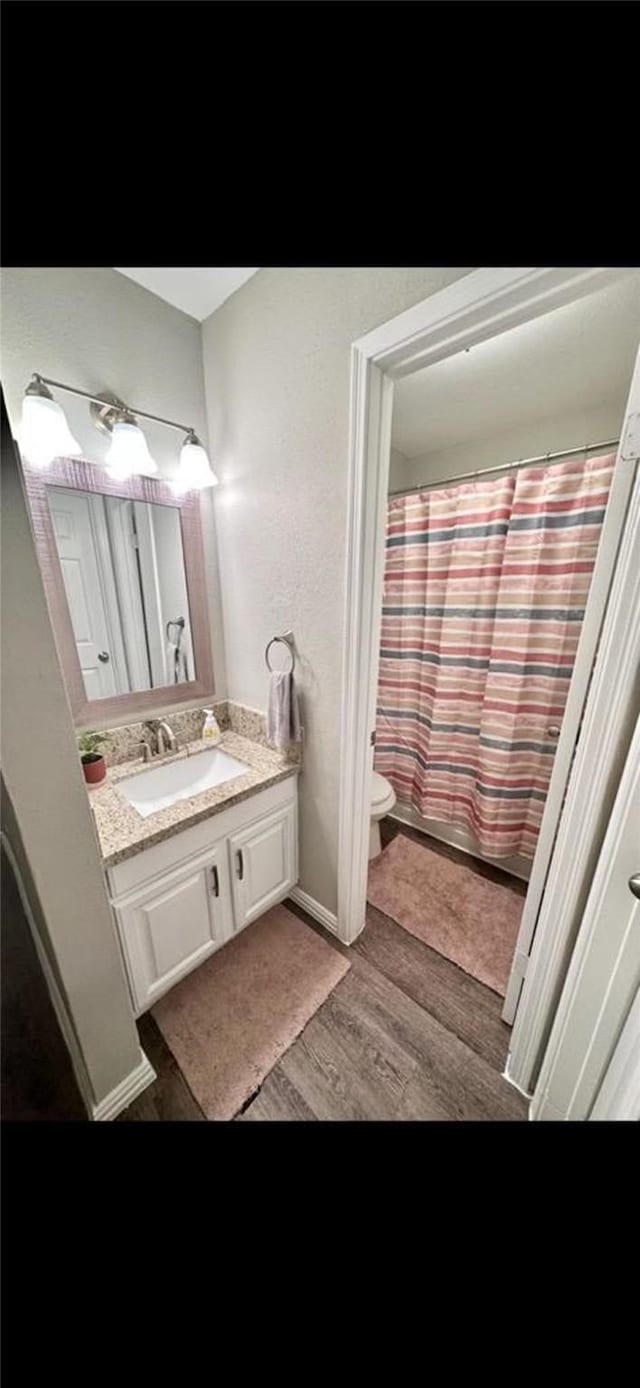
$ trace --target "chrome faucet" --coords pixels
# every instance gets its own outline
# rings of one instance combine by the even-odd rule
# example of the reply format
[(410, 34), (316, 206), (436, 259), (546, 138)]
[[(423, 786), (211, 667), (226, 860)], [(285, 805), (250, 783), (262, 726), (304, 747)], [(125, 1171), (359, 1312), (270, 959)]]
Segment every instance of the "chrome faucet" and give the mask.
[[(176, 738), (167, 722), (162, 720), (150, 720), (145, 723), (145, 727), (155, 736), (156, 744), (155, 755), (162, 755), (168, 747), (168, 751), (175, 751), (177, 746)], [(166, 740), (167, 748), (165, 748), (165, 738)]]

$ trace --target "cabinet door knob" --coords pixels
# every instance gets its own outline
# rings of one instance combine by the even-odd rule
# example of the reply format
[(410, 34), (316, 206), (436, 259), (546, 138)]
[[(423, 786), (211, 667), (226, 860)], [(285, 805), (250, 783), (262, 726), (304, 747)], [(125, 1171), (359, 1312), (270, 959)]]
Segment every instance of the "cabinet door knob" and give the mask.
[(632, 893), (636, 898), (640, 899), (640, 872), (631, 876), (628, 882), (629, 887)]
[(102, 651), (98, 653), (98, 660), (102, 663), (108, 663), (110, 659), (109, 653), (106, 651)]
[(242, 880), (244, 875), (244, 869), (243, 852), (241, 848), (237, 852), (237, 875), (239, 880)]
[(547, 730), (548, 736), (555, 739), (559, 738), (560, 732), (560, 727), (557, 725), (550, 725)]
[(214, 896), (219, 897), (219, 879), (217, 866), (213, 865), (211, 869), (212, 879), (212, 888)]

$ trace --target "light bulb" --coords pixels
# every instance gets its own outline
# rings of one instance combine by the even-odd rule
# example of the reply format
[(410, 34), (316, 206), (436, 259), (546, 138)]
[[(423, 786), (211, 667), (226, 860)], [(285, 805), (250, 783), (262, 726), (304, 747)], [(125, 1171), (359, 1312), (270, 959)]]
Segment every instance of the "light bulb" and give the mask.
[(111, 443), (106, 459), (107, 468), (115, 479), (122, 480), (133, 474), (152, 474), (157, 472), (157, 465), (149, 452), (144, 434), (131, 415), (117, 420), (112, 427)]
[(173, 485), (177, 491), (195, 490), (218, 485), (218, 479), (211, 468), (207, 453), (197, 436), (192, 432), (187, 435), (181, 450), (179, 470)]
[(55, 401), (46, 387), (38, 380), (28, 387), (23, 403), (20, 437), (20, 446), (27, 460), (34, 465), (43, 468), (48, 467), (55, 457), (80, 455), (83, 450), (72, 434), (61, 406)]

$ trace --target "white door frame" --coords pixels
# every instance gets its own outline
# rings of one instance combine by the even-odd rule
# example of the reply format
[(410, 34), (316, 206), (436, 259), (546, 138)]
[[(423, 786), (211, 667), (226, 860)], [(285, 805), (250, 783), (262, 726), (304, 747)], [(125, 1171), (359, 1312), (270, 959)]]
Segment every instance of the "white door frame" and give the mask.
[[(353, 942), (365, 925), (370, 807), (370, 777), (373, 758), (371, 735), (375, 722), (381, 617), (385, 510), (387, 498), (394, 380), (455, 354), (468, 347), (600, 289), (632, 272), (618, 268), (480, 268), (372, 331), (352, 345), (346, 594), (343, 663), (338, 883), (338, 934), (347, 945)], [(577, 731), (577, 722), (571, 739), (565, 714), (545, 810), (548, 822), (556, 814), (549, 837), (546, 873)], [(611, 543), (599, 549), (600, 580), (593, 573), (592, 590), (601, 596), (597, 625), (599, 629), (614, 566), (618, 540), (610, 523)], [(544, 881), (530, 884), (527, 902), (535, 926)], [(588, 685), (597, 636), (596, 631), (584, 680), (580, 713)], [(616, 509), (620, 526), (631, 484), (630, 476)], [(515, 1065), (508, 1077), (526, 1089), (522, 1071)], [(581, 637), (582, 655), (589, 654)]]
[(547, 1044), (569, 965), (577, 969), (584, 945), (577, 941), (596, 864), (602, 872), (605, 834), (638, 711), (640, 654), (640, 475), (637, 461), (640, 451), (640, 352), (622, 432), (618, 467), (631, 481), (632, 487), (606, 613), (562, 815), (547, 876), (545, 893), (536, 921), (533, 949), (512, 1034), (506, 1076), (527, 1092), (532, 1092), (542, 1065), (548, 1066)]
[[(638, 445), (637, 439), (631, 451), (622, 442), (619, 446), (572, 675), (536, 850), (515, 950), (515, 965), (510, 977), (502, 1017), (508, 1023), (513, 1024), (529, 970), (533, 968), (532, 941), (542, 919), (541, 905), (546, 882), (551, 886), (551, 862), (570, 772), (575, 775), (573, 759), (590, 682), (624, 527), (629, 511)], [(627, 439), (630, 413), (640, 411), (640, 352), (636, 363), (620, 433), (621, 442)], [(623, 647), (612, 646), (610, 669), (616, 671), (616, 681), (607, 686), (606, 698), (625, 697), (625, 685), (619, 680), (620, 665), (633, 647), (633, 639)], [(589, 841), (588, 828), (577, 819), (573, 831), (580, 844), (580, 854), (574, 851), (570, 863), (565, 863), (566, 875), (574, 880), (577, 862), (586, 868), (588, 858), (584, 848)], [(606, 776), (605, 743), (602, 734), (592, 749), (604, 780)], [(615, 756), (616, 723), (611, 716), (606, 721), (609, 759)], [(593, 766), (587, 763), (587, 774), (591, 779), (584, 802), (594, 809), (594, 794), (603, 789), (593, 782)], [(628, 591), (622, 600), (624, 625), (634, 612), (627, 607), (632, 594)], [(565, 879), (556, 875), (553, 896), (555, 907)], [(534, 1058), (528, 1053), (527, 1075), (530, 1082), (533, 1074)], [(548, 1011), (550, 994), (544, 989), (544, 1008)], [(515, 1054), (516, 1040), (512, 1039), (512, 1054)], [(552, 948), (553, 933), (547, 944)]]
[[(616, 1061), (595, 1111), (596, 1117), (621, 1116), (638, 1094), (637, 1062), (639, 1057), (638, 1004), (640, 997), (640, 904), (633, 897), (627, 883), (640, 864), (640, 838), (637, 833), (640, 816), (640, 722), (638, 718), (601, 852), (547, 1046), (531, 1106), (532, 1119), (583, 1120), (589, 1117), (607, 1074), (608, 1063)], [(615, 1052), (625, 1030), (627, 1034), (617, 1058)]]

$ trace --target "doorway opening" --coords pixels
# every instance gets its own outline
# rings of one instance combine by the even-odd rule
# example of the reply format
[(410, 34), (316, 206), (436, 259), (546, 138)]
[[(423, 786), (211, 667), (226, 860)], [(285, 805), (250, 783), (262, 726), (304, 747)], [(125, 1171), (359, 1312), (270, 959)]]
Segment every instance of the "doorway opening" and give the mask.
[[(350, 790), (369, 789), (364, 831), (351, 836), (352, 869), (361, 853), (367, 902), (503, 998), (503, 1020), (510, 1025), (517, 1011), (575, 747), (632, 478), (620, 464), (619, 446), (638, 344), (640, 274), (478, 271), (437, 296), (441, 306), (425, 303), (356, 345), (353, 400), (366, 408), (355, 414), (351, 456), (366, 472), (352, 475), (352, 500), (362, 525), (359, 582), (374, 581), (376, 602), (367, 609), (368, 632), (352, 621), (350, 633), (370, 655), (345, 698), (345, 719), (353, 728), (369, 721), (369, 758), (352, 756)], [(493, 307), (518, 297), (515, 320), (497, 326), (483, 290), (493, 280)], [(341, 926), (346, 940), (361, 907), (356, 886), (342, 898)], [(422, 348), (406, 330), (422, 309)], [(442, 344), (444, 322), (458, 327), (448, 348)], [(461, 334), (462, 307), (474, 321)]]

